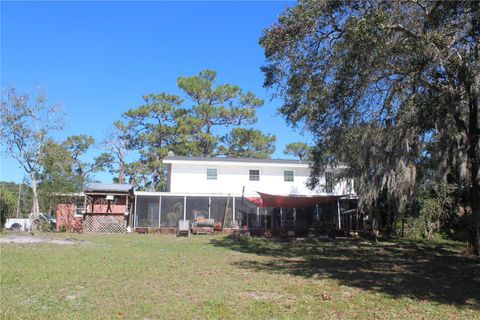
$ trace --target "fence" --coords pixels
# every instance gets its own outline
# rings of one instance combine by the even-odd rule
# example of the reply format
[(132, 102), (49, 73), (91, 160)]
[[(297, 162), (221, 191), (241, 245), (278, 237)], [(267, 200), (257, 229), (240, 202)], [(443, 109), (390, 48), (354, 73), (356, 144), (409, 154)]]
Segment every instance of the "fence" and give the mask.
[(125, 219), (123, 215), (110, 215), (90, 214), (86, 214), (83, 224), (83, 231), (87, 233), (125, 233), (126, 229), (125, 225), (126, 225)]

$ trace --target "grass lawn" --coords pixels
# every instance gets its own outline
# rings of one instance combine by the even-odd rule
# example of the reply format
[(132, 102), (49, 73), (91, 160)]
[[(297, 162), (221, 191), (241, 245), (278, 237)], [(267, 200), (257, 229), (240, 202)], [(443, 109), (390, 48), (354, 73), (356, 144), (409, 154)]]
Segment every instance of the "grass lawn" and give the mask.
[(126, 234), (120, 235), (47, 234), (42, 237), (73, 238), (80, 241), (74, 245), (46, 244), (1, 244), (1, 319), (92, 319), (97, 318), (120, 319), (396, 319), (480, 319), (480, 259), (459, 255), (462, 244), (450, 242), (383, 242), (376, 244), (362, 240), (328, 241), (309, 240), (284, 243), (255, 238), (237, 240), (231, 237), (217, 236), (199, 236), (187, 238), (178, 238), (174, 236)]

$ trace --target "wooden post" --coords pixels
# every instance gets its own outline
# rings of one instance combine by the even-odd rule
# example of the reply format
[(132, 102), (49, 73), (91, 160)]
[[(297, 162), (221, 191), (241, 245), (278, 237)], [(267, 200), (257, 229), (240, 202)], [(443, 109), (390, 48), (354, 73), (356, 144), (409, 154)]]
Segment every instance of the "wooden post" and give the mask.
[(20, 207), (21, 191), (22, 183), (20, 183), (19, 188), (18, 195), (17, 208), (16, 217), (19, 218), (20, 218)]
[[(129, 197), (128, 192), (125, 197), (126, 197), (126, 205), (125, 212), (127, 212), (128, 212), (128, 203), (129, 205), (128, 201)], [(125, 222), (126, 226), (124, 227), (128, 227), (129, 225), (130, 214), (129, 213), (125, 220)], [(125, 214), (124, 212), (124, 217), (125, 215)]]
[(161, 226), (161, 204), (162, 198), (163, 197), (159, 196), (159, 207), (158, 211), (159, 215), (159, 219), (158, 223), (159, 229)]
[(284, 225), (283, 212), (283, 208), (280, 208), (280, 226), (282, 229)]
[[(243, 186), (242, 191), (241, 209), (240, 222), (240, 228), (242, 227), (241, 225), (243, 220), (244, 208), (244, 198), (245, 186)], [(248, 222), (247, 220), (247, 224), (248, 226)]]
[(84, 209), (85, 211), (83, 215), (83, 217), (84, 219), (87, 212), (87, 196), (88, 195), (84, 194)]
[(235, 197), (232, 197), (232, 221), (235, 221), (236, 215), (235, 211), (236, 211), (235, 201)]
[(227, 198), (227, 200), (224, 212), (222, 223), (222, 234), (223, 234), (225, 226), (225, 220), (226, 216), (229, 203), (230, 197), (230, 193)]
[(136, 194), (135, 193), (134, 200), (134, 211), (133, 224), (133, 228), (135, 228), (137, 224), (137, 209), (136, 211), (137, 207), (137, 204), (138, 198)]
[(211, 219), (211, 198), (209, 195), (208, 202), (208, 219)]

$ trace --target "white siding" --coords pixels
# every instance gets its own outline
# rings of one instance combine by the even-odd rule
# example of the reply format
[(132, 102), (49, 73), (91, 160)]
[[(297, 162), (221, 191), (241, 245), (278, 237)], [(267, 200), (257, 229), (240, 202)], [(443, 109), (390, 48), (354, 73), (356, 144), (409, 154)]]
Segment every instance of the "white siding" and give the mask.
[[(172, 160), (171, 165), (172, 170), (171, 175), (171, 179), (170, 192), (174, 193), (213, 194), (222, 194), (241, 195), (243, 186), (245, 187), (245, 195), (256, 196), (256, 191), (272, 194), (285, 195), (314, 195), (325, 194), (323, 186), (319, 186), (313, 191), (306, 187), (306, 185), (310, 170), (306, 164), (301, 165), (248, 163), (229, 163), (216, 162), (212, 163), (197, 161), (199, 162), (177, 163)], [(347, 194), (346, 183), (340, 183), (335, 186), (333, 194)], [(260, 181), (249, 181), (249, 170), (260, 170)], [(207, 168), (217, 168), (217, 180), (207, 180)], [(284, 182), (284, 170), (290, 170), (294, 172), (294, 182)], [(321, 184), (324, 183), (323, 177), (321, 177)]]

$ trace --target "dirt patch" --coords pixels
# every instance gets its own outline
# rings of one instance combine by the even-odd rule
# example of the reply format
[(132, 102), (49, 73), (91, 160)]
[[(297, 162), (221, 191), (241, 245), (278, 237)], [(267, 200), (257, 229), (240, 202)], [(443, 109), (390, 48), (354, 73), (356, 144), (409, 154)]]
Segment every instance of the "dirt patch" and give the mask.
[(41, 237), (36, 236), (16, 235), (1, 237), (0, 240), (0, 244), (36, 244), (43, 243), (63, 245), (73, 245), (77, 244), (84, 243), (84, 241), (74, 240), (76, 239), (57, 239)]

